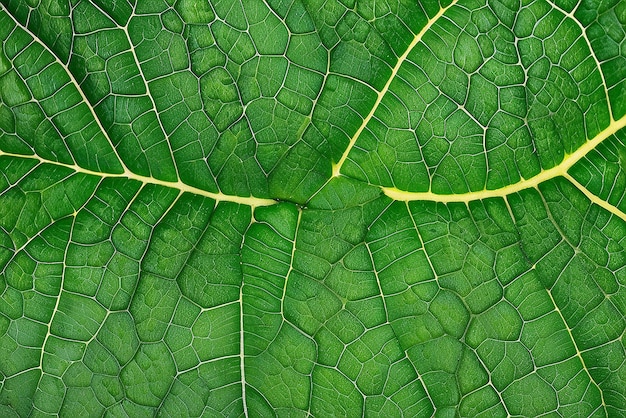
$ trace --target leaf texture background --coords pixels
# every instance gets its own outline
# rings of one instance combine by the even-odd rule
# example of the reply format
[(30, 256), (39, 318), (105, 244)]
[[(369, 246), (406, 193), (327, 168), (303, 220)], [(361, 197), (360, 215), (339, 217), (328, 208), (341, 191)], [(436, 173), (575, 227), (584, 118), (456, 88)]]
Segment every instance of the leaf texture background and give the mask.
[(0, 11), (0, 416), (39, 416), (581, 416), (616, 417), (626, 415), (626, 3), (618, 0), (455, 0), (451, 1), (335, 0), (119, 0), (1, 0)]

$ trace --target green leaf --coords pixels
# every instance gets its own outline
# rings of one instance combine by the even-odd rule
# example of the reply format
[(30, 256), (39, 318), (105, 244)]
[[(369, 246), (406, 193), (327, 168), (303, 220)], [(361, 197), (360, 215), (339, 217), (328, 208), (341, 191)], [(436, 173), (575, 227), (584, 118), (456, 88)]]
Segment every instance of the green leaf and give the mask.
[(0, 416), (544, 416), (624, 416), (626, 409), (626, 3), (618, 0), (459, 0), (425, 1), (351, 0), (175, 1), (1, 0), (0, 13)]

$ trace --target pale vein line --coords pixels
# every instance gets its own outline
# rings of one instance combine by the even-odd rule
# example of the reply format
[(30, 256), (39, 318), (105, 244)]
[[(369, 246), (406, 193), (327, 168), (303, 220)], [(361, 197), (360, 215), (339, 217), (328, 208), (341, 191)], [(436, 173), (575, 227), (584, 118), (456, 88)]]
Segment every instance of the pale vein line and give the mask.
[[(131, 21), (134, 16), (143, 16), (135, 14), (135, 7), (125, 26), (120, 26), (117, 21), (98, 5), (92, 2), (92, 6), (105, 16), (109, 18), (111, 21), (118, 29), (123, 31), (129, 46), (129, 52), (130, 52), (146, 91), (146, 93), (138, 96), (134, 96), (127, 94), (122, 97), (146, 97), (150, 100), (151, 108), (155, 114), (155, 118), (164, 136), (164, 141), (167, 145), (177, 177), (178, 179), (180, 176), (177, 164), (172, 147), (170, 142), (170, 138), (162, 122), (160, 114), (153, 97), (149, 84), (149, 80), (145, 77), (143, 69), (137, 55), (135, 47), (131, 39), (128, 27)], [(161, 77), (168, 77), (172, 74), (166, 74)], [(142, 149), (145, 153), (146, 151), (142, 145)]]
[[(550, 298), (556, 312), (565, 326), (571, 341), (576, 351), (576, 355), (579, 359), (584, 370), (593, 385), (596, 387), (600, 394), (601, 400), (601, 405), (605, 412), (605, 416), (607, 415), (606, 404), (604, 397), (604, 393), (600, 385), (591, 374), (586, 364), (569, 324), (566, 319), (554, 298), (552, 293), (557, 281), (561, 279), (565, 273), (575, 260), (579, 246), (572, 242), (563, 230), (555, 218), (554, 214), (544, 196), (542, 194), (541, 198), (547, 214), (550, 221), (561, 235), (562, 239), (574, 252), (573, 256), (569, 257), (568, 261), (563, 267), (555, 282), (550, 287), (546, 287), (546, 291)], [(531, 268), (535, 269), (536, 264)]]
[(573, 177), (570, 174), (566, 173), (562, 175), (568, 180), (576, 187), (593, 203), (601, 207), (610, 213), (626, 221), (626, 213), (622, 212), (620, 209), (608, 202), (600, 198), (594, 194), (581, 184)]
[[(368, 242), (365, 242), (365, 247), (369, 256), (370, 261), (373, 268), (373, 272), (376, 279), (376, 283), (378, 288), (379, 294), (383, 304), (383, 308), (385, 313), (385, 323), (390, 325), (389, 316), (389, 311), (387, 307), (385, 294), (383, 293), (382, 286), (380, 281), (379, 272), (375, 267), (375, 263), (372, 251), (370, 246)], [(408, 357), (405, 349), (405, 355), (408, 359)]]
[(369, 114), (364, 119), (360, 126), (352, 137), (348, 146), (344, 152), (341, 158), (337, 163), (333, 164), (333, 177), (339, 176), (342, 165), (344, 164), (351, 150), (354, 146), (357, 140), (373, 116), (385, 95), (389, 89), (391, 84), (403, 63), (405, 62), (409, 54), (413, 49), (422, 39), (424, 35), (441, 16), (450, 8), (457, 3), (458, 0), (453, 0), (449, 5), (443, 8), (432, 18), (428, 22), (414, 38), (407, 48), (403, 55), (400, 56), (396, 64), (392, 70), (391, 74), (385, 85), (379, 93), (378, 91), (378, 96)]
[(220, 192), (216, 193), (207, 191), (199, 188), (188, 185), (179, 180), (175, 182), (166, 181), (129, 172), (120, 174), (102, 173), (86, 169), (75, 164), (72, 165), (46, 160), (37, 155), (25, 155), (9, 153), (0, 150), (0, 157), (5, 156), (17, 158), (32, 159), (38, 160), (42, 164), (49, 164), (67, 168), (79, 173), (95, 176), (102, 178), (126, 178), (140, 182), (144, 184), (152, 184), (177, 189), (182, 192), (187, 192), (213, 199), (219, 202), (226, 201), (250, 206), (254, 209), (255, 207), (272, 205), (278, 203), (275, 199), (261, 198), (252, 196), (246, 197), (225, 194)]
[(296, 244), (299, 230), (302, 217), (302, 209), (298, 207), (298, 213), (295, 232), (292, 247), (290, 262), (288, 270), (285, 276), (285, 278), (281, 300), (280, 299), (281, 304), (280, 309), (281, 317), (286, 320), (284, 313), (284, 304), (289, 276), (293, 270), (294, 258), (295, 260)]
[(243, 281), (240, 290), (239, 300), (240, 314), (240, 354), (239, 352), (240, 360), (240, 365), (242, 401), (243, 411), (246, 418), (248, 417), (248, 412), (246, 396), (246, 387), (245, 362), (244, 319), (243, 288), (244, 284)]
[[(567, 176), (567, 172), (571, 167), (599, 145), (604, 140), (626, 126), (626, 114), (617, 120), (612, 120), (610, 124), (594, 138), (588, 141), (574, 152), (566, 156), (560, 164), (550, 169), (545, 170), (530, 178), (498, 189), (473, 191), (461, 194), (437, 194), (430, 191), (426, 192), (413, 192), (403, 191), (393, 187), (382, 187), (383, 192), (389, 197), (395, 200), (403, 201), (424, 200), (446, 203), (455, 202), (466, 202), (495, 197), (504, 197), (510, 194), (515, 193), (528, 188), (537, 188), (538, 185), (543, 182), (559, 176)], [(575, 185), (585, 194), (590, 193), (576, 181)], [(620, 211), (616, 208), (612, 207), (611, 212)], [(620, 217), (624, 218), (626, 215), (620, 212)]]
[(1, 3), (0, 5), (0, 10), (4, 11), (16, 25), (32, 37), (33, 41), (37, 43), (44, 48), (45, 51), (50, 54), (55, 62), (63, 68), (64, 72), (69, 78), (71, 82), (77, 90), (99, 129), (102, 133), (111, 147), (116, 157), (124, 171), (125, 176), (132, 174), (118, 153), (114, 144), (98, 118), (93, 107), (80, 86), (80, 85), (68, 68), (45, 43), (40, 40), (29, 28), (23, 25), (17, 20), (12, 15)]
[[(72, 237), (76, 223), (76, 218), (75, 214), (72, 218), (72, 223), (68, 235), (68, 239), (63, 256), (62, 266), (63, 264), (63, 271), (60, 277), (59, 292), (56, 298), (55, 305), (52, 311), (52, 314), (49, 321), (46, 325), (47, 328), (45, 337), (41, 345), (41, 352), (39, 362), (39, 368), (41, 369), (42, 373), (37, 384), (38, 388), (45, 373), (43, 364), (45, 353), (45, 349), (50, 336), (55, 336), (52, 333), (52, 326), (57, 313), (59, 310), (60, 300), (64, 290), (65, 280), (67, 269), (67, 258), (68, 250), (72, 242)], [(90, 200), (95, 194), (95, 189), (91, 197), (86, 200)]]

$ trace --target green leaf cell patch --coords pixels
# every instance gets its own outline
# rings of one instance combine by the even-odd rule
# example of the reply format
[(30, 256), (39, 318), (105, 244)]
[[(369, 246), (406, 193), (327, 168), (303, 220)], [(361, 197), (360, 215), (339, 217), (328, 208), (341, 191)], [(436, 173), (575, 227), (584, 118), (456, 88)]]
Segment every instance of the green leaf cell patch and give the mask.
[(1, 1), (0, 6), (0, 416), (286, 416), (349, 417), (512, 416), (619, 417), (626, 413), (626, 10), (619, 0), (549, 1), (443, 0), (439, 1), (335, 0), (197, 1)]

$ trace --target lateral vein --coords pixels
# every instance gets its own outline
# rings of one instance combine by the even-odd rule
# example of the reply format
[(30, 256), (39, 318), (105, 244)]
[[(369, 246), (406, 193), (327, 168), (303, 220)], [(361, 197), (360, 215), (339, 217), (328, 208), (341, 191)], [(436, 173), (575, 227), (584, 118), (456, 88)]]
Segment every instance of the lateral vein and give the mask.
[(32, 37), (34, 43), (39, 44), (53, 59), (55, 64), (61, 66), (71, 83), (75, 88), (81, 97), (82, 101), (87, 107), (91, 115), (99, 130), (103, 135), (115, 155), (125, 174), (132, 173), (119, 154), (117, 148), (107, 132), (104, 128), (91, 103), (87, 98), (85, 93), (71, 71), (69, 69), (68, 65), (62, 62), (58, 56), (26, 26), (21, 23), (0, 3), (0, 10), (5, 12), (8, 17), (22, 30)]
[(450, 8), (457, 3), (458, 0), (453, 0), (449, 5), (443, 8), (432, 18), (428, 22), (414, 38), (405, 51), (398, 59), (397, 63), (392, 70), (391, 74), (385, 85), (377, 95), (377, 98), (368, 115), (363, 120), (360, 126), (352, 137), (347, 148), (338, 162), (333, 164), (332, 171), (333, 178), (339, 176), (341, 168), (347, 159), (348, 155), (359, 137), (373, 116), (382, 101), (401, 66), (406, 60), (409, 54), (413, 49), (422, 39), (424, 35), (441, 16)]

